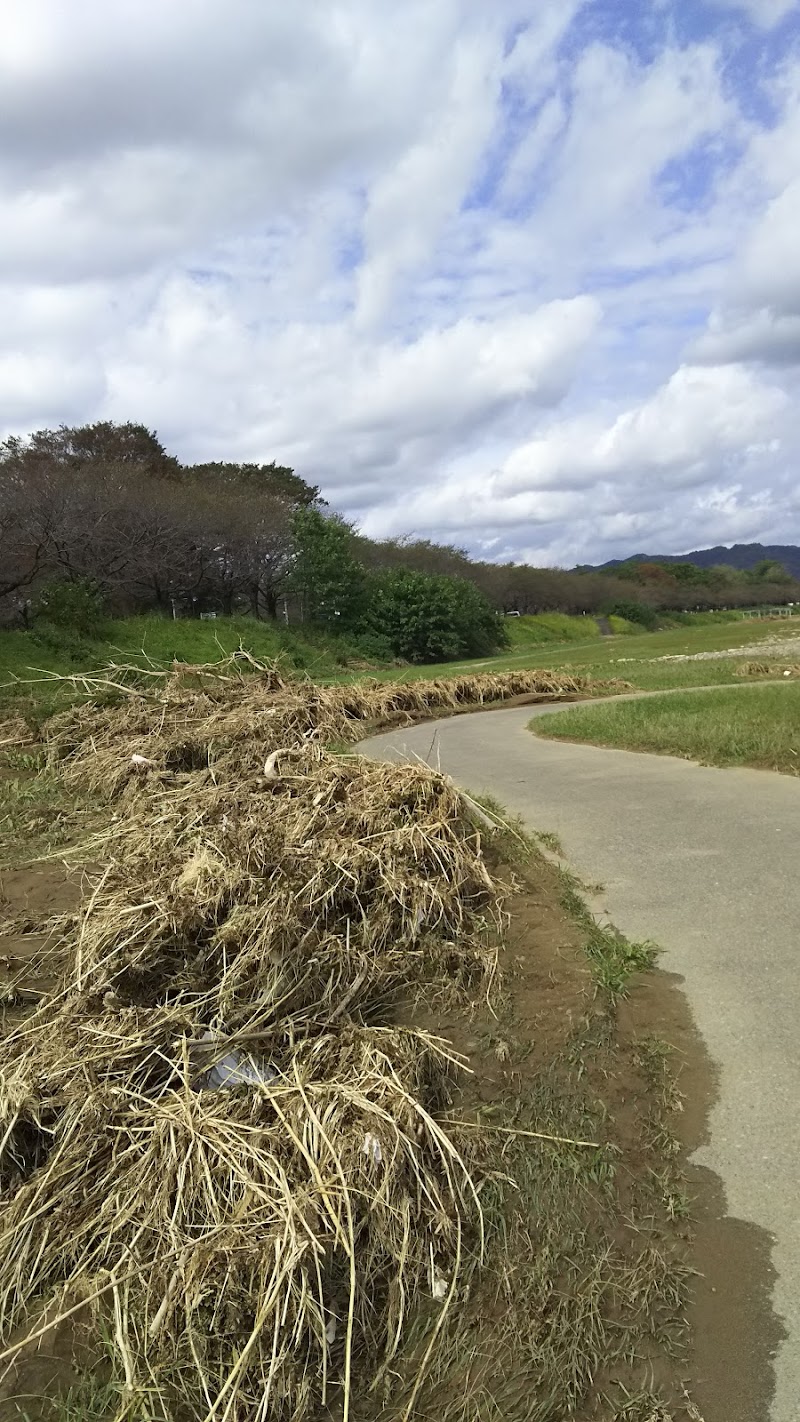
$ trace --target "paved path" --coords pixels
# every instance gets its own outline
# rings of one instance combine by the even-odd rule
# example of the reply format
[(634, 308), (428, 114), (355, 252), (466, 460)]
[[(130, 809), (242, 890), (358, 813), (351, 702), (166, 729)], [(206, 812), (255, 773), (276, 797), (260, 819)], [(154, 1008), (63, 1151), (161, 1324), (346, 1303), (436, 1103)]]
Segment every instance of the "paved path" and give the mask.
[[(656, 940), (665, 950), (660, 964), (683, 977), (695, 1020), (719, 1073), (719, 1096), (711, 1115), (709, 1140), (695, 1158), (723, 1179), (729, 1214), (760, 1227), (774, 1237), (773, 1263), (777, 1273), (773, 1302), (788, 1334), (777, 1356), (774, 1398), (742, 1422), (800, 1422), (800, 780), (761, 770), (703, 768), (682, 760), (539, 739), (526, 729), (532, 717), (565, 708), (546, 705), (466, 715), (395, 731), (364, 743), (365, 753), (390, 760), (413, 755), (436, 765), (475, 792), (488, 791), (537, 829), (557, 832), (573, 868), (588, 883), (603, 881), (603, 906), (627, 937)], [(732, 1422), (731, 1412), (715, 1415), (706, 1400), (706, 1422)]]

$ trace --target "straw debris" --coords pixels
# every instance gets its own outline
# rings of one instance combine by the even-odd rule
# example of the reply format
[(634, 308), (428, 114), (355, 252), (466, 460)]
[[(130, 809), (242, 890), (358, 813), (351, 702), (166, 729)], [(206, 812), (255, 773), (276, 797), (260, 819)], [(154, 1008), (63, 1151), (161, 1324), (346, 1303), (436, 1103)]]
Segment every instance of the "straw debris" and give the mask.
[(134, 680), (134, 669), (117, 669), (72, 679), (91, 695), (107, 697), (115, 687), (120, 704), (99, 708), (89, 701), (51, 718), (43, 731), (50, 758), (67, 780), (109, 798), (155, 775), (163, 779), (204, 769), (226, 777), (274, 771), (283, 758), (274, 754), (309, 744), (352, 743), (363, 738), (371, 727), (404, 724), (445, 712), (456, 712), (525, 696), (533, 701), (564, 700), (628, 689), (623, 682), (594, 682), (588, 677), (537, 669), (396, 684), (365, 680), (349, 685), (319, 686), (305, 680), (286, 678), (276, 665), (256, 663), (237, 654), (214, 666), (193, 668), (178, 664), (166, 673), (150, 672), (143, 687)]
[(754, 661), (750, 660), (739, 664), (734, 667), (734, 674), (738, 677), (752, 677), (759, 676), (769, 678), (779, 678), (800, 677), (800, 663)]
[(147, 686), (116, 669), (121, 702), (104, 708), (85, 704), (55, 718), (44, 731), (50, 761), (71, 781), (116, 799), (116, 813), (90, 847), (97, 873), (81, 913), (65, 926), (70, 965), (61, 989), (0, 1043), (0, 1353), (6, 1362), (35, 1334), (37, 1317), (56, 1318), (82, 1299), (110, 1338), (120, 1388), (119, 1419), (309, 1419), (333, 1401), (346, 1419), (352, 1398), (385, 1381), (411, 1317), (431, 1311), (429, 1359), (464, 1266), (482, 1254), (482, 1214), (474, 1179), (487, 1175), (485, 1133), (452, 1122), (450, 1082), (465, 1065), (435, 1036), (392, 1025), (392, 1000), (436, 988), (471, 998), (490, 992), (504, 920), (503, 892), (486, 863), (487, 818), (444, 777), (424, 766), (379, 765), (325, 751), (325, 740), (352, 741), (370, 724), (520, 695), (575, 697), (588, 684), (542, 671), (398, 686), (314, 687), (231, 659), (217, 668), (178, 668)]

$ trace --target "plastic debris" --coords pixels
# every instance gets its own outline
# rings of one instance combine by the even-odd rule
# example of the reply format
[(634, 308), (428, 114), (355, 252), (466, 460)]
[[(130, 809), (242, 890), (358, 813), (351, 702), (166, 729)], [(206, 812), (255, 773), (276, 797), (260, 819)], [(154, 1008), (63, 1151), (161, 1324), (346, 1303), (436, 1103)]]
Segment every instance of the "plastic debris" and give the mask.
[(381, 1144), (378, 1138), (372, 1133), (368, 1132), (365, 1136), (362, 1151), (366, 1156), (372, 1160), (375, 1165), (381, 1164), (383, 1157)]
[(335, 1317), (331, 1317), (326, 1326), (325, 1333), (328, 1344), (331, 1345), (335, 1342), (337, 1331), (337, 1321)]
[(144, 768), (155, 765), (154, 761), (138, 753), (131, 754), (130, 763), (131, 765), (137, 768)]
[(229, 1053), (202, 1075), (196, 1083), (201, 1090), (216, 1090), (227, 1089), (243, 1085), (267, 1085), (277, 1077), (276, 1071), (267, 1064), (256, 1062), (250, 1057), (234, 1051)]
[(447, 1295), (450, 1286), (448, 1280), (443, 1276), (436, 1274), (433, 1280), (431, 1289), (434, 1300), (439, 1301), (443, 1301)]
[[(279, 1074), (267, 1063), (254, 1058), (248, 1054), (233, 1050), (202, 1072), (193, 1083), (198, 1090), (219, 1090), (230, 1089), (243, 1085), (269, 1085)], [(198, 1044), (194, 1043), (190, 1049), (190, 1059), (194, 1058), (193, 1065), (198, 1065), (198, 1056), (207, 1058), (207, 1052), (219, 1039), (212, 1031), (206, 1031)]]

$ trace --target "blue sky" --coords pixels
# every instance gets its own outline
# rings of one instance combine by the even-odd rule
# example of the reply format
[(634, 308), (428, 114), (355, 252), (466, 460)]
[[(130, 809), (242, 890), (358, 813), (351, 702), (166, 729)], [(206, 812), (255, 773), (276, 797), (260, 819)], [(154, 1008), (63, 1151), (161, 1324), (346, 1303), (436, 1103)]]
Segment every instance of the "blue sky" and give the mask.
[(144, 420), (181, 457), (286, 460), (373, 535), (429, 535), (488, 555), (570, 565), (643, 550), (670, 552), (727, 541), (800, 541), (800, 240), (800, 13), (789, 0), (627, 0), (301, 0), (280, 8), (255, 0), (31, 1), (4, 16), (0, 61), (0, 299), (0, 421), (7, 432), (101, 418)]

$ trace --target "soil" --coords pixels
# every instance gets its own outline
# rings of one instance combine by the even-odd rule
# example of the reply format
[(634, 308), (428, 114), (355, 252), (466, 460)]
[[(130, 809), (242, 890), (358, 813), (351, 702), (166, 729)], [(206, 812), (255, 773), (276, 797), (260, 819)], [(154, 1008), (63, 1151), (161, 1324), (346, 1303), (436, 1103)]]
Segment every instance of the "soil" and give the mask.
[(654, 1033), (671, 1044), (684, 1108), (675, 1125), (683, 1150), (684, 1168), (692, 1201), (692, 1262), (696, 1275), (689, 1320), (692, 1343), (689, 1366), (694, 1401), (706, 1422), (768, 1422), (774, 1384), (772, 1359), (785, 1333), (771, 1303), (775, 1274), (771, 1261), (772, 1238), (764, 1229), (728, 1215), (723, 1182), (711, 1171), (692, 1163), (692, 1154), (708, 1140), (709, 1117), (717, 1095), (716, 1072), (696, 1028), (678, 975), (658, 971), (642, 975), (618, 1013), (621, 1037)]
[[(57, 862), (0, 871), (0, 1000), (2, 1004), (1, 1031), (16, 1025), (35, 1008), (41, 997), (57, 988), (64, 962), (49, 931), (34, 931), (52, 917), (76, 909), (80, 896), (80, 877)], [(46, 1334), (21, 1352), (11, 1365), (0, 1365), (0, 1422), (16, 1421), (32, 1408), (34, 1415), (41, 1406), (42, 1395), (54, 1387), (65, 1388), (74, 1380), (74, 1364), (80, 1336), (73, 1319)]]
[(47, 926), (49, 920), (77, 909), (80, 897), (81, 882), (79, 874), (69, 872), (61, 862), (0, 870), (0, 1004), (2, 1013), (0, 1030), (5, 1030), (34, 1008), (42, 996), (52, 991), (58, 981), (63, 964), (56, 942), (56, 936)]
[[(691, 1344), (680, 1385), (687, 1388), (687, 1410), (673, 1414), (698, 1422), (768, 1422), (773, 1385), (772, 1358), (784, 1333), (770, 1303), (775, 1273), (771, 1263), (771, 1237), (755, 1225), (728, 1216), (722, 1181), (710, 1171), (691, 1163), (691, 1155), (707, 1141), (709, 1117), (716, 1098), (716, 1072), (694, 1023), (680, 977), (657, 969), (638, 975), (617, 1007), (613, 1070), (595, 1084), (614, 1124), (613, 1136), (634, 1184), (647, 1168), (641, 1145), (642, 1114), (650, 1108), (635, 1047), (643, 1040), (657, 1039), (672, 1048), (671, 1064), (683, 1105), (670, 1124), (678, 1139), (691, 1207), (691, 1222), (674, 1226), (673, 1238), (695, 1273), (688, 1319)], [(447, 1038), (468, 1058), (473, 1077), (463, 1090), (460, 1105), (467, 1112), (505, 1100), (560, 1055), (586, 1013), (594, 991), (591, 971), (582, 947), (582, 930), (560, 907), (554, 866), (539, 862), (513, 897), (504, 972), (513, 971), (513, 984), (498, 1020), (484, 1009), (467, 1023), (462, 1013), (414, 1014), (415, 1023)], [(653, 1376), (667, 1394), (675, 1386), (675, 1367), (656, 1353), (652, 1359)], [(519, 1043), (530, 1044), (521, 1065), (516, 1065)]]

